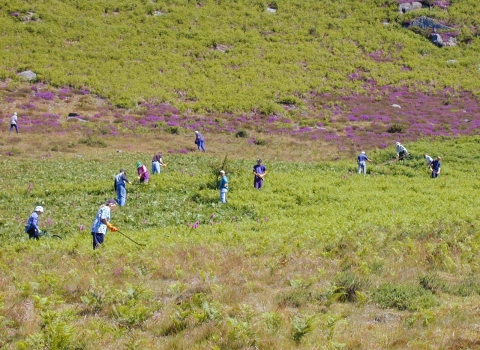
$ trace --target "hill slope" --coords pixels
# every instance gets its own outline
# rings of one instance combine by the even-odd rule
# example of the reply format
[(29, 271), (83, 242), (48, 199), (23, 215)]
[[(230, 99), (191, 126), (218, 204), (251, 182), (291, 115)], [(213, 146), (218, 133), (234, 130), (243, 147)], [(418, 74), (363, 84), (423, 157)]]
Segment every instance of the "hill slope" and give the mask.
[[(275, 13), (268, 12), (266, 2), (239, 0), (234, 2), (214, 0), (150, 2), (136, 0), (91, 2), (86, 0), (66, 1), (3, 1), (0, 7), (1, 45), (4, 49), (0, 74), (3, 78), (14, 77), (15, 73), (27, 69), (35, 70), (40, 80), (58, 87), (69, 86), (88, 89), (120, 106), (133, 107), (143, 101), (154, 103), (166, 102), (181, 110), (226, 112), (257, 111), (264, 113), (283, 112), (282, 103), (302, 106), (307, 93), (370, 92), (371, 85), (364, 82), (373, 81), (379, 86), (412, 86), (422, 90), (438, 90), (447, 87), (479, 93), (478, 82), (479, 67), (478, 54), (480, 41), (476, 35), (480, 17), (469, 15), (480, 11), (477, 1), (453, 1), (447, 10), (437, 7), (399, 14), (397, 0), (281, 1), (269, 4), (277, 9)], [(439, 49), (422, 36), (402, 27), (402, 23), (424, 14), (455, 27), (461, 45)]]

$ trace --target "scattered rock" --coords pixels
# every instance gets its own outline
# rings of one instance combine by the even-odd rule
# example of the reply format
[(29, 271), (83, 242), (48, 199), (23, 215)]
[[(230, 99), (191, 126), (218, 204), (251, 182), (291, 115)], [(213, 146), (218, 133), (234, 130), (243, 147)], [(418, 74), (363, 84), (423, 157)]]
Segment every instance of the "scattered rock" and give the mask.
[(422, 4), (423, 3), (414, 1), (415, 2), (407, 2), (399, 4), (399, 12), (402, 13), (411, 12), (409, 11), (417, 10), (422, 8)]
[(87, 121), (78, 117), (67, 117), (67, 121), (76, 121), (83, 122), (87, 122)]
[(447, 60), (446, 63), (449, 64), (454, 64), (458, 62), (457, 60)]
[(30, 81), (35, 81), (37, 78), (37, 74), (29, 70), (26, 70), (28, 71), (24, 71), (16, 74), (23, 80)]
[(397, 108), (401, 109), (401, 106), (397, 104), (392, 104), (391, 107)]
[(425, 16), (421, 16), (413, 20), (408, 26), (408, 28), (414, 27), (414, 26), (418, 27), (422, 29), (433, 29), (437, 30), (439, 29), (443, 30), (448, 29), (452, 29), (454, 28), (450, 27), (444, 25), (439, 22), (438, 22), (431, 18)]
[(446, 45), (443, 40), (440, 34), (439, 34), (435, 32), (433, 33), (432, 33), (430, 37), (430, 41), (434, 44), (439, 47), (443, 47), (446, 46)]

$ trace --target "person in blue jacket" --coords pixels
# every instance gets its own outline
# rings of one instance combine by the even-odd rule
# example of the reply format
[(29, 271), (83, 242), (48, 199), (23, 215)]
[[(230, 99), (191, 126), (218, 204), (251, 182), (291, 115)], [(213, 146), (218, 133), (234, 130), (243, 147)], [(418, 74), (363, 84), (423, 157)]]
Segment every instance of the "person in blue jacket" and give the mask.
[(254, 188), (256, 189), (260, 189), (263, 187), (264, 177), (265, 177), (267, 173), (267, 169), (266, 168), (262, 163), (262, 159), (257, 159), (257, 164), (253, 166), (254, 182)]
[(27, 224), (25, 228), (25, 232), (28, 233), (30, 239), (34, 239), (38, 240), (41, 233), (41, 231), (39, 227), (39, 216), (44, 212), (44, 208), (41, 206), (36, 206), (34, 210), (30, 216), (27, 222)]
[(124, 169), (120, 169), (120, 171), (115, 177), (115, 189), (117, 196), (117, 201), (119, 206), (125, 206), (126, 202), (127, 191), (126, 188), (126, 184), (132, 184), (128, 179), (126, 176), (126, 173)]
[(109, 199), (108, 201), (101, 205), (97, 213), (94, 221), (91, 228), (91, 232), (93, 240), (93, 249), (95, 250), (100, 247), (103, 242), (108, 229), (114, 232), (119, 231), (116, 227), (111, 224), (111, 212), (115, 209), (117, 205), (117, 201), (114, 199)]
[(198, 132), (200, 131), (195, 131), (196, 138), (195, 140), (195, 144), (196, 144), (199, 151), (202, 150), (204, 151), (202, 152), (206, 152), (206, 150), (204, 144), (204, 139), (201, 133)]
[(367, 170), (366, 162), (373, 162), (366, 156), (366, 152), (364, 151), (362, 151), (360, 155), (357, 158), (358, 169), (358, 173), (361, 174), (363, 171), (363, 174), (366, 174), (366, 168)]

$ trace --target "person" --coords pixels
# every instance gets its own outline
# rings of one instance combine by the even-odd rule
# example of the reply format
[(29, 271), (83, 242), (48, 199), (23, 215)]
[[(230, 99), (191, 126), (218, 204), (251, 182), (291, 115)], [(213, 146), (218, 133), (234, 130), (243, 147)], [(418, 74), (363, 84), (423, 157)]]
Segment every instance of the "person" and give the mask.
[(115, 180), (114, 185), (117, 196), (117, 201), (119, 206), (125, 206), (126, 202), (126, 194), (127, 196), (126, 184), (132, 184), (128, 179), (126, 176), (126, 173), (124, 169), (120, 169), (120, 172), (115, 176)]
[(15, 129), (17, 134), (19, 133), (18, 129), (17, 120), (17, 112), (14, 112), (14, 113), (11, 118), (10, 129), (9, 133), (11, 133), (13, 129), (14, 127)]
[(225, 174), (225, 172), (224, 170), (220, 170), (220, 174), (221, 178), (219, 185), (220, 191), (220, 200), (222, 203), (226, 203), (226, 198), (228, 190), (228, 179)]
[(366, 167), (366, 162), (374, 162), (368, 158), (365, 151), (362, 151), (360, 155), (357, 157), (358, 171), (359, 174), (363, 172), (363, 174), (366, 174), (366, 170), (367, 166)]
[(441, 167), (441, 157), (439, 156), (437, 156), (437, 158), (431, 162), (430, 167), (431, 173), (432, 171), (431, 176), (432, 178), (436, 178), (440, 175)]
[(196, 138), (195, 140), (195, 144), (196, 144), (199, 151), (202, 150), (204, 151), (202, 152), (206, 152), (206, 150), (204, 144), (204, 139), (201, 133), (198, 132), (200, 131), (195, 131)]
[(403, 160), (408, 153), (407, 149), (399, 142), (396, 142), (396, 146), (397, 160)]
[(111, 217), (111, 212), (115, 209), (117, 205), (117, 201), (114, 199), (109, 199), (103, 204), (102, 204), (97, 213), (94, 221), (92, 225), (91, 232), (93, 240), (93, 249), (96, 250), (103, 242), (108, 229), (115, 233), (118, 229), (110, 223)]
[(27, 224), (25, 228), (25, 232), (29, 234), (29, 239), (34, 239), (38, 240), (41, 233), (41, 231), (39, 227), (39, 216), (44, 212), (44, 208), (41, 206), (36, 206), (34, 210), (30, 216), (27, 222)]
[(137, 162), (137, 169), (138, 177), (137, 175), (138, 180), (142, 183), (148, 183), (150, 175), (149, 174), (147, 167), (140, 162)]
[(261, 189), (263, 186), (264, 177), (265, 177), (267, 173), (267, 169), (266, 168), (262, 163), (262, 159), (257, 159), (257, 164), (253, 166), (254, 182), (254, 188), (257, 189)]
[(165, 163), (163, 163), (162, 154), (161, 152), (157, 152), (159, 153), (155, 154), (152, 160), (152, 175), (156, 174), (161, 172), (161, 166), (165, 166), (166, 168), (167, 164)]

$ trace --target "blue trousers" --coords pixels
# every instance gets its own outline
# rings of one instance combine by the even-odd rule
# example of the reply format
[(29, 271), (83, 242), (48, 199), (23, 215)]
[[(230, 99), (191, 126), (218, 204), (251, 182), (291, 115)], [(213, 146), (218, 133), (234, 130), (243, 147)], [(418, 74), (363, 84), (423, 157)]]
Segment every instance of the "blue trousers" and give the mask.
[(229, 189), (224, 188), (222, 189), (220, 189), (220, 200), (222, 203), (226, 203), (226, 197), (228, 190)]
[(198, 140), (198, 145), (197, 143), (198, 150), (203, 150), (205, 152), (206, 150), (204, 145), (204, 141), (202, 141)]
[(152, 162), (152, 174), (156, 174), (161, 172), (160, 162)]
[(127, 195), (126, 187), (124, 186), (117, 186), (116, 190), (117, 196), (117, 201), (120, 207), (121, 206), (125, 206), (126, 202), (126, 193)]

